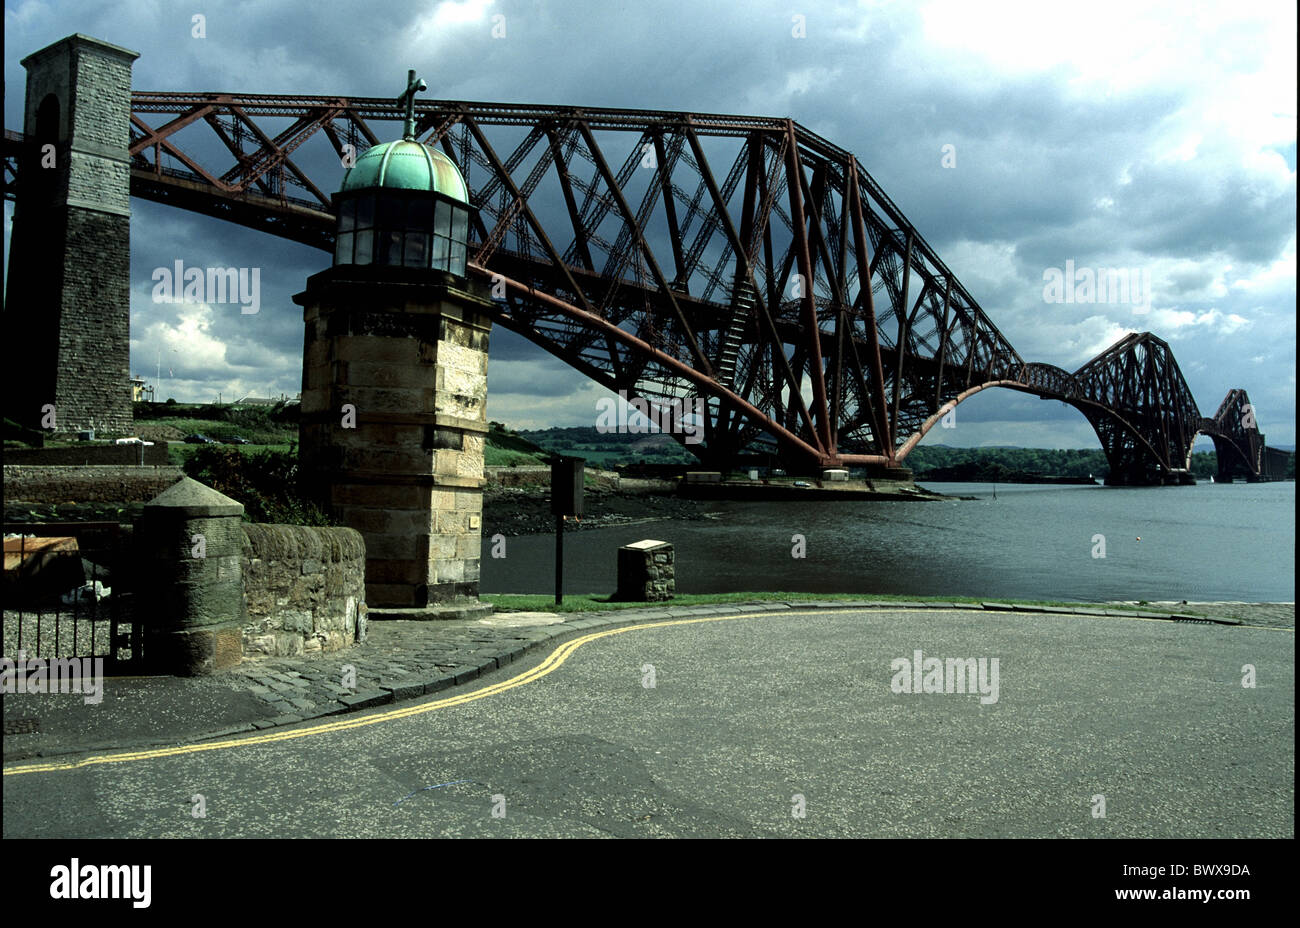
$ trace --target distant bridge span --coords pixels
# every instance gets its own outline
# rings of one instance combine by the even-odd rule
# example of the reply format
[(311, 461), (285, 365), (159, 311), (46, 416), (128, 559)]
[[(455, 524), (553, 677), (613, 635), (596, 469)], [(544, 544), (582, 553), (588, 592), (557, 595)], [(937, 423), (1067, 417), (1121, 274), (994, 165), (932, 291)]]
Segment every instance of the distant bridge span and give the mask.
[[(1150, 333), (1131, 333), (1074, 372), (1025, 361), (855, 157), (790, 120), (693, 113), (417, 100), (417, 138), (440, 148), (459, 165), (478, 213), (471, 232), (471, 273), (505, 287), (495, 318), (611, 390), (663, 405), (692, 395), (710, 398), (703, 444), (688, 446), (706, 467), (723, 468), (756, 443), (775, 441), (778, 457), (796, 469), (841, 466), (895, 467), (948, 411), (973, 394), (997, 385), (1068, 403), (1084, 414), (1097, 432), (1116, 483), (1187, 482), (1192, 444), (1199, 432), (1214, 439), (1222, 477), (1269, 478), (1275, 468), (1244, 390), (1231, 390), (1213, 417), (1202, 417), (1167, 344)], [(332, 252), (335, 220), (330, 194), (341, 180), (342, 162), (396, 132), (376, 132), (371, 124), (403, 118), (391, 99), (290, 95), (132, 92), (131, 97), (130, 194), (219, 218)], [(42, 140), (5, 130), (6, 197), (12, 197), (35, 166)]]

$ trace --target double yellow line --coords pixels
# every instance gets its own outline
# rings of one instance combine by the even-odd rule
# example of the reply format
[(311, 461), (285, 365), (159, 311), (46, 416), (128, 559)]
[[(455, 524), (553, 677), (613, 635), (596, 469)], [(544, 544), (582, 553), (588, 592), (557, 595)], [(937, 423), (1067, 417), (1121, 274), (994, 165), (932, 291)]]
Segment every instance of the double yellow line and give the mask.
[[(539, 665), (512, 678), (474, 691), (421, 704), (299, 728), (210, 742), (154, 749), (90, 756), (76, 761), (23, 764), (4, 768), (4, 776), (76, 769), (98, 765), (124, 763), (285, 741), (311, 736), (354, 729), (415, 716), (445, 708), (462, 705), (525, 685), (548, 675), (561, 667), (579, 647), (590, 642), (635, 630), (667, 627), (772, 615), (788, 616), (813, 613), (783, 611), (693, 618), (632, 625), (591, 633), (564, 643)], [(815, 610), (820, 615), (834, 610)]]

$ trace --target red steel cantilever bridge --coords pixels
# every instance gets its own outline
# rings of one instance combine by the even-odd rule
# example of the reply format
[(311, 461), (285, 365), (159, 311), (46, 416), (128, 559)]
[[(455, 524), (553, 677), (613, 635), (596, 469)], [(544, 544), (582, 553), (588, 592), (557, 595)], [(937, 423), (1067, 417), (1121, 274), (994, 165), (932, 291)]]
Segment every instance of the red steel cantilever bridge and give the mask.
[[(1269, 478), (1276, 468), (1243, 390), (1231, 390), (1213, 417), (1202, 416), (1166, 343), (1151, 333), (1131, 333), (1074, 372), (1023, 360), (972, 296), (853, 155), (787, 119), (674, 112), (422, 100), (416, 102), (417, 138), (441, 149), (460, 167), (477, 213), (471, 234), (471, 273), (497, 284), (496, 319), (605, 386), (671, 410), (675, 399), (708, 397), (704, 442), (688, 446), (707, 467), (725, 467), (747, 449), (765, 444), (793, 469), (899, 466), (930, 428), (961, 400), (991, 386), (1005, 387), (1070, 404), (1085, 415), (1102, 441), (1114, 483), (1188, 482), (1191, 448), (1198, 432), (1214, 439), (1221, 477)], [(316, 96), (132, 92), (130, 193), (332, 251), (335, 223), (331, 195), (345, 162), (394, 132), (376, 133), (373, 124), (404, 118), (391, 99)], [(6, 181), (14, 180), (36, 147), (6, 131)]]

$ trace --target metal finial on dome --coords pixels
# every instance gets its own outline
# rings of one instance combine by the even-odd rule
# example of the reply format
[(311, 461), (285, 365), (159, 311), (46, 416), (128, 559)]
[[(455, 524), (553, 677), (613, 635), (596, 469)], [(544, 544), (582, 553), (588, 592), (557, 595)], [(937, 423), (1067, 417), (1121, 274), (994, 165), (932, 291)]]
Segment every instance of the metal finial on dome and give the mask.
[(405, 92), (396, 99), (396, 105), (405, 107), (405, 119), (403, 135), (403, 139), (407, 141), (414, 141), (415, 135), (414, 97), (416, 92), (427, 90), (427, 84), (423, 80), (418, 78), (415, 70), (411, 68), (408, 72), (408, 83)]

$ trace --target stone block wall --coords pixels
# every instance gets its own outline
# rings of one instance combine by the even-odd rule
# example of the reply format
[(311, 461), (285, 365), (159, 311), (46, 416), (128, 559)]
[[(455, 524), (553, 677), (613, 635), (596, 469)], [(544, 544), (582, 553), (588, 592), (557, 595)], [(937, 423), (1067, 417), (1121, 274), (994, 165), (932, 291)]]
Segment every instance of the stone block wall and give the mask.
[(658, 602), (673, 598), (675, 591), (675, 561), (673, 545), (665, 542), (653, 540), (644, 540), (619, 548), (618, 553), (618, 589), (615, 598), (624, 601)]
[(5, 465), (45, 465), (56, 466), (99, 465), (130, 465), (167, 466), (170, 462), (168, 445), (164, 442), (156, 442), (150, 445), (130, 444), (104, 444), (93, 442), (79, 442), (70, 446), (35, 448), (6, 448), (4, 455)]
[(93, 502), (142, 502), (150, 500), (182, 478), (183, 473), (180, 467), (172, 465), (162, 466), (95, 465), (85, 466), (37, 465), (7, 465), (3, 467), (4, 494), (7, 500), (46, 503)]
[[(92, 428), (109, 433), (125, 433), (133, 426), (129, 377), (129, 131), (131, 68), (136, 52), (76, 34), (28, 56), (24, 132), (31, 142), (20, 176), (4, 322), (7, 365), (18, 394), (5, 398), (5, 415), (25, 425), (40, 425), (42, 406), (54, 404), (56, 433)], [(54, 145), (54, 167), (42, 165), (41, 145)]]
[(478, 599), (486, 393), (490, 302), (465, 282), (417, 269), (343, 265), (313, 276), (295, 300), (304, 307), (305, 331), (300, 456), (309, 492), (341, 522), (363, 534), (366, 550), (366, 600), (372, 608), (425, 609)]
[(245, 660), (343, 649), (364, 639), (367, 619), (365, 600), (365, 544), (359, 532), (349, 528), (243, 523), (242, 563), (246, 616), (243, 627), (243, 655)]
[[(66, 230), (68, 248), (62, 285), (63, 308), (58, 341), (58, 375), (53, 401), (56, 408), (56, 433), (92, 428), (104, 434), (128, 434), (134, 425), (130, 379), (129, 284), (125, 263), (129, 250), (129, 217), (69, 206)], [(110, 258), (121, 254), (122, 267)]]

